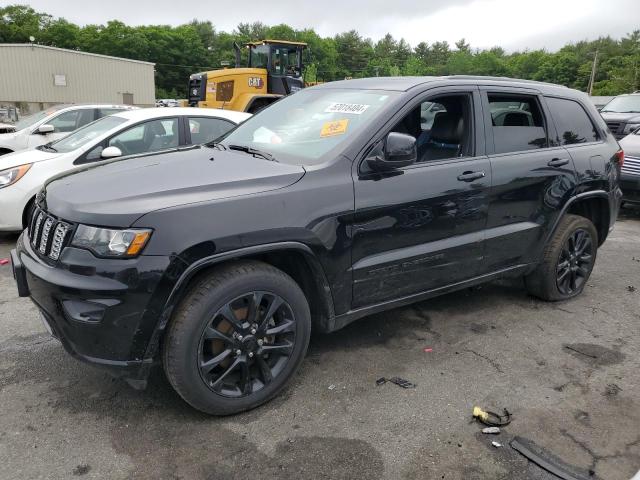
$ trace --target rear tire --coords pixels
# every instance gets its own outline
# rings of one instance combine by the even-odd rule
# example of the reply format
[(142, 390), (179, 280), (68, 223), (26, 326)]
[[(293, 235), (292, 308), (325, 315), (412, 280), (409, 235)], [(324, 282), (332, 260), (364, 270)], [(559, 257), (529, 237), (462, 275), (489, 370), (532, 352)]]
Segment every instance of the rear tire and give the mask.
[(584, 217), (568, 214), (561, 218), (559, 224), (550, 241), (544, 249), (542, 261), (533, 272), (525, 277), (525, 285), (530, 294), (547, 301), (558, 301), (575, 297), (581, 293), (588, 280), (596, 260), (598, 241), (597, 230), (591, 221)]
[(239, 261), (216, 269), (193, 285), (175, 312), (166, 332), (162, 354), (165, 373), (172, 386), (185, 401), (198, 410), (212, 415), (229, 415), (254, 408), (271, 399), (281, 391), (300, 365), (307, 350), (311, 328), (309, 307), (305, 295), (293, 279), (273, 266), (258, 261)]

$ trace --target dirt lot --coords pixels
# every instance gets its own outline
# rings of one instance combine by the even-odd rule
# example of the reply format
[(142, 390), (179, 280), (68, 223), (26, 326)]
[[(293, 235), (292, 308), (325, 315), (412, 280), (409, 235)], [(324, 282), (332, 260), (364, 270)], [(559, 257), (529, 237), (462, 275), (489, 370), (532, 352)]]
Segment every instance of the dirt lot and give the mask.
[[(551, 305), (528, 297), (519, 283), (497, 283), (363, 319), (335, 334), (315, 337), (302, 368), (284, 394), (260, 409), (230, 418), (210, 418), (191, 409), (172, 391), (160, 370), (155, 372), (146, 391), (137, 392), (89, 366), (76, 362), (46, 333), (30, 300), (18, 298), (8, 265), (0, 266), (0, 477), (9, 479), (62, 478), (209, 479), (316, 478), (363, 479), (386, 478), (459, 479), (553, 479), (514, 451), (508, 444), (515, 435), (529, 440), (591, 478), (629, 480), (640, 466), (640, 210), (626, 210), (601, 252), (585, 294), (573, 301)], [(470, 417), (473, 405), (513, 411), (514, 421), (498, 436), (483, 435)], [(396, 374), (418, 384), (412, 391), (390, 384), (376, 386), (375, 379)], [(7, 256), (16, 236), (0, 236), (0, 259)], [(505, 445), (499, 449), (490, 445), (493, 439)]]

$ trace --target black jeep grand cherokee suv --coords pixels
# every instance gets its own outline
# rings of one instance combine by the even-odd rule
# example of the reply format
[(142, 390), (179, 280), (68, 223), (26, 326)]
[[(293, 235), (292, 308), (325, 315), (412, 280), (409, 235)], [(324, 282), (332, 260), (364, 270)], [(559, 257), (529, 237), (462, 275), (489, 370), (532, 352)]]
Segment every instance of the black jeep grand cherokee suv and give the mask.
[(618, 184), (621, 154), (617, 142), (585, 95), (563, 87), (515, 80), (474, 77), (386, 78), (342, 81), (302, 90), (259, 113), (215, 143), (171, 153), (124, 159), (50, 181), (40, 195), (28, 229), (20, 237), (12, 258), (20, 295), (32, 297), (48, 327), (71, 354), (126, 378), (133, 386), (144, 387), (151, 363), (160, 360), (173, 387), (195, 408), (213, 414), (229, 414), (254, 407), (274, 396), (293, 374), (305, 355), (312, 327), (328, 333), (366, 315), (505, 276), (524, 276), (530, 293), (545, 300), (568, 299), (582, 292), (601, 246), (616, 219), (621, 193)]

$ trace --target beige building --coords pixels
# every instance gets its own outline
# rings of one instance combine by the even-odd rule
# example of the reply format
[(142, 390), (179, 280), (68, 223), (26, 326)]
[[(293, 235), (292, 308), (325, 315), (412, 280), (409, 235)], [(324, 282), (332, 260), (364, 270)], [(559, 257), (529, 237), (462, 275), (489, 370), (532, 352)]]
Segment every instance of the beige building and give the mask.
[(153, 106), (155, 102), (154, 64), (146, 62), (45, 46), (28, 44), (0, 44), (0, 108), (18, 107), (22, 115), (43, 109), (55, 104), (66, 103), (97, 103), (126, 104), (142, 106)]

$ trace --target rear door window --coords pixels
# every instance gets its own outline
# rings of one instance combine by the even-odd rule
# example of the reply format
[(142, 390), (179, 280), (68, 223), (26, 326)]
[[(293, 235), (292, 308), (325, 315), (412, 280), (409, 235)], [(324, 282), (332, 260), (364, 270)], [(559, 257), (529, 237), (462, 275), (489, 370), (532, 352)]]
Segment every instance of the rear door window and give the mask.
[(590, 118), (582, 106), (578, 102), (571, 100), (552, 97), (547, 97), (546, 101), (557, 128), (559, 137), (556, 141), (563, 145), (577, 144), (598, 141), (600, 138), (596, 129)]
[(217, 118), (197, 117), (188, 117), (189, 129), (192, 144), (203, 144), (215, 140), (232, 129), (236, 125), (226, 120)]
[(505, 153), (531, 150), (548, 147), (548, 142), (544, 119), (540, 106), (536, 97), (532, 95), (507, 95), (488, 93), (488, 100), (491, 119), (495, 153)]

